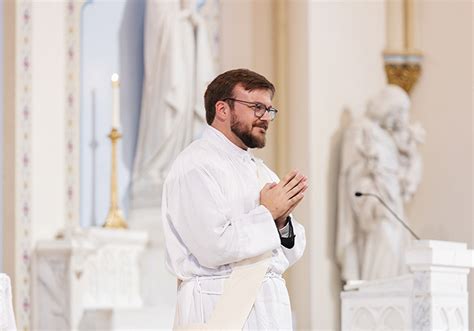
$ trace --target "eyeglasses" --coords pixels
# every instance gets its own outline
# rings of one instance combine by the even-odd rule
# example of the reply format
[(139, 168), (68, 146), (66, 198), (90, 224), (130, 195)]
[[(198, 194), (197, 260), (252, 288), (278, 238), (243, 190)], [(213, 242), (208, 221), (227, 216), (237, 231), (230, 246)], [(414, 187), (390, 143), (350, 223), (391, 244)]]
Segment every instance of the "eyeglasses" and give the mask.
[(278, 111), (276, 108), (270, 107), (267, 108), (264, 104), (256, 102), (251, 102), (240, 100), (233, 98), (227, 98), (222, 101), (232, 100), (232, 101), (241, 103), (250, 108), (254, 110), (254, 113), (257, 118), (260, 119), (263, 117), (266, 112), (268, 112), (270, 117), (270, 121), (274, 120)]

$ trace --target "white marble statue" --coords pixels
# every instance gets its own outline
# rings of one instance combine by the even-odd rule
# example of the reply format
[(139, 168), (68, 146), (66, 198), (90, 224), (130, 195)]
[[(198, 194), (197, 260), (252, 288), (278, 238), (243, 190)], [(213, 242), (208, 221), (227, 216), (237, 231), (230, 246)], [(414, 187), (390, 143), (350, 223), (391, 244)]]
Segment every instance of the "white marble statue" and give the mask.
[(133, 172), (130, 208), (128, 218), (129, 225), (133, 229), (146, 231), (150, 236), (150, 242), (141, 259), (142, 290), (141, 294), (145, 305), (157, 308), (163, 316), (174, 316), (174, 311), (176, 296), (176, 279), (164, 268), (164, 242), (161, 218), (161, 199), (163, 182), (174, 159), (193, 139), (199, 136), (206, 122), (203, 95), (208, 84), (215, 76), (214, 66), (215, 60), (209, 45), (207, 28), (203, 18), (198, 11), (198, 3), (194, 0), (147, 0), (145, 23), (144, 62), (144, 79), (139, 134)]
[(356, 191), (378, 194), (400, 217), (404, 218), (404, 204), (413, 197), (421, 178), (421, 159), (417, 148), (424, 138), (424, 130), (418, 125), (409, 125), (410, 99), (404, 90), (394, 85), (388, 85), (369, 102), (366, 113), (360, 118), (353, 121), (343, 136), (338, 198), (337, 258), (341, 268), (343, 280), (371, 280), (397, 276), (405, 272), (404, 252), (411, 236), (374, 197), (354, 197)]
[(162, 184), (171, 163), (179, 152), (201, 133), (205, 120), (205, 110), (202, 96), (208, 84), (215, 75), (213, 57), (211, 53), (206, 26), (204, 21), (197, 11), (197, 2), (190, 0), (170, 0), (166, 1), (148, 0), (146, 11), (144, 53), (144, 79), (139, 133), (133, 173), (132, 186), (131, 214), (138, 209), (160, 208)]

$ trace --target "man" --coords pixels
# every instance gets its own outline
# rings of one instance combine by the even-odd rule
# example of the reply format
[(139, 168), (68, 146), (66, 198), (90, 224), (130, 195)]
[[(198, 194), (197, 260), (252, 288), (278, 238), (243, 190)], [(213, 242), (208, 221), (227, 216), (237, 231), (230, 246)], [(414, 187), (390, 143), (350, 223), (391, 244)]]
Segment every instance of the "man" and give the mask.
[[(175, 326), (182, 327), (197, 323), (207, 323), (213, 315), (214, 309), (220, 298), (225, 297), (224, 284), (239, 262), (271, 252), (268, 268), (256, 294), (256, 299), (243, 324), (243, 329), (292, 329), (291, 312), (288, 293), (281, 274), (302, 256), (305, 246), (305, 229), (292, 218), (291, 213), (301, 201), (308, 186), (306, 177), (297, 171), (292, 171), (280, 181), (274, 173), (249, 152), (249, 148), (264, 148), (266, 132), (277, 111), (271, 104), (275, 88), (265, 77), (246, 69), (236, 69), (221, 74), (210, 83), (205, 94), (206, 121), (209, 125), (201, 138), (189, 145), (176, 159), (164, 184), (162, 210), (167, 253), (167, 266), (179, 280)], [(241, 293), (249, 298), (252, 293)]]

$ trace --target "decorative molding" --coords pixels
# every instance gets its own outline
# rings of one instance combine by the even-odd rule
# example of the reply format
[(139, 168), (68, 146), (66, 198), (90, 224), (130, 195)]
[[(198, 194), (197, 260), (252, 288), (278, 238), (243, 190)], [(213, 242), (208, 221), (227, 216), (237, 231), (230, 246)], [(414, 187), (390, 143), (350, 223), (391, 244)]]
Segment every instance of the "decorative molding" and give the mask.
[(466, 309), (464, 313), (462, 311), (464, 310), (461, 304), (459, 305), (442, 305), (433, 309), (434, 313), (435, 324), (439, 329), (452, 330), (467, 330), (467, 322), (466, 324), (468, 318)]
[(381, 330), (385, 327), (389, 327), (389, 329), (397, 328), (409, 327), (408, 310), (406, 306), (400, 305), (395, 305), (388, 303), (384, 304), (379, 301), (368, 305), (367, 304), (358, 306), (355, 305), (349, 309), (350, 311), (351, 329), (362, 330)]
[(15, 139), (16, 143), (15, 152), (15, 175), (16, 181), (15, 213), (16, 217), (15, 222), (15, 267), (15, 301), (17, 320), (17, 326), (19, 330), (29, 330), (31, 323), (31, 263), (32, 245), (31, 240), (32, 208), (31, 204), (32, 198), (32, 147), (31, 143), (32, 123), (32, 49), (32, 0), (22, 0), (17, 2), (16, 13), (16, 72), (15, 119)]
[(417, 63), (414, 64), (410, 63), (397, 64), (385, 63), (385, 70), (387, 75), (388, 83), (400, 86), (408, 93), (410, 93), (414, 85), (417, 81), (421, 73), (421, 65)]
[(66, 90), (65, 111), (65, 145), (66, 166), (65, 177), (65, 221), (65, 228), (68, 229), (79, 227), (79, 210), (80, 206), (79, 202), (80, 194), (80, 152), (79, 148), (80, 142), (80, 14), (83, 1), (68, 0), (66, 4), (65, 14), (66, 28), (65, 35), (66, 65), (65, 72), (66, 76), (65, 85)]
[(385, 70), (388, 83), (400, 86), (402, 88), (409, 94), (421, 75), (422, 69), (421, 67), (422, 55), (415, 53), (412, 54), (400, 52), (399, 54), (391, 53), (384, 53)]
[(140, 295), (139, 259), (142, 248), (124, 244), (121, 246), (116, 244), (108, 246), (100, 247), (96, 254), (92, 254), (85, 262), (83, 269), (77, 269), (76, 277), (84, 279), (83, 303), (84, 307), (93, 308), (130, 307), (140, 308), (143, 304)]

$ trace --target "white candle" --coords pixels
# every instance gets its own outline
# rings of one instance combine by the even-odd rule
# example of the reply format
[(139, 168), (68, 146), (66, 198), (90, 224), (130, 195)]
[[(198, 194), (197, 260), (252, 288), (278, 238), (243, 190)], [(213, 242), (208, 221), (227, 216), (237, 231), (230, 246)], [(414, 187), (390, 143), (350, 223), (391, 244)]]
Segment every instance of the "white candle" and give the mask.
[(112, 108), (112, 127), (116, 129), (120, 129), (120, 106), (119, 87), (120, 85), (118, 73), (114, 73), (111, 78), (112, 84), (113, 101)]
[(405, 45), (404, 44), (404, 0), (387, 0), (386, 5), (386, 11), (387, 41), (386, 50), (390, 52), (399, 52), (403, 50)]

